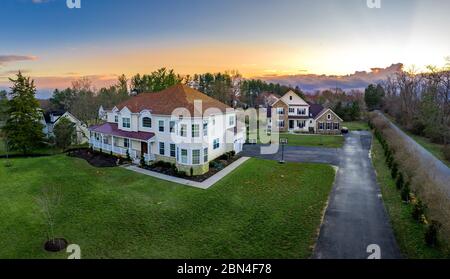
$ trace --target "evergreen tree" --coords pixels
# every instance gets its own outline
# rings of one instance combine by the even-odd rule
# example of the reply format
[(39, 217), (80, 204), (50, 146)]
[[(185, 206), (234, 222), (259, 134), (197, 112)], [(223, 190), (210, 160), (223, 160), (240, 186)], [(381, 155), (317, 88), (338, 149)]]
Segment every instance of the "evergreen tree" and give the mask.
[(382, 99), (384, 96), (384, 89), (379, 85), (375, 86), (374, 84), (370, 84), (365, 90), (365, 94), (364, 98), (367, 106), (369, 110), (379, 109), (380, 108), (382, 103)]
[(39, 104), (35, 97), (36, 89), (33, 81), (28, 77), (24, 77), (21, 72), (19, 72), (16, 79), (9, 79), (13, 83), (10, 94), (10, 99), (7, 112), (8, 116), (3, 131), (7, 138), (11, 149), (21, 151), (25, 154), (29, 153), (34, 148), (41, 144), (44, 136), (43, 131), (43, 126), (40, 122), (42, 114), (39, 108)]
[(63, 116), (57, 123), (55, 126), (54, 131), (55, 139), (57, 147), (58, 147), (64, 150), (72, 144), (76, 136), (76, 129), (75, 124)]

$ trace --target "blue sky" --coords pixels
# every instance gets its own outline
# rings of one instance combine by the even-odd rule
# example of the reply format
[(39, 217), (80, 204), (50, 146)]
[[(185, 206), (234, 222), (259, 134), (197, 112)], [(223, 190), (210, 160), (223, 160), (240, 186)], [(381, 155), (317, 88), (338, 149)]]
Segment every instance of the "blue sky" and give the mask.
[(429, 64), (443, 63), (444, 57), (450, 55), (449, 17), (450, 1), (440, 0), (381, 0), (381, 9), (368, 9), (365, 0), (210, 0), (166, 0), (162, 1), (142, 0), (81, 0), (82, 9), (67, 9), (66, 0), (1, 0), (0, 57), (0, 87), (7, 76), (20, 68), (40, 81), (43, 87), (66, 82), (75, 76), (91, 76), (105, 79), (123, 73), (130, 75), (139, 72), (149, 72), (161, 66), (170, 67), (183, 74), (199, 72), (237, 69), (247, 76), (277, 75), (306, 73), (323, 74), (347, 74), (376, 67), (386, 67), (393, 63), (401, 63), (423, 67)]

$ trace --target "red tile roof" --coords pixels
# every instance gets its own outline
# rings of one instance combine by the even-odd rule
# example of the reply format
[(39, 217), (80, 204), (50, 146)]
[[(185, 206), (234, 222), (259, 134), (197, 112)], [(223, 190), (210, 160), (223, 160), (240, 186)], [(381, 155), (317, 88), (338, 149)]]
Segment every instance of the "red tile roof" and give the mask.
[(119, 130), (118, 128), (118, 124), (114, 123), (107, 123), (100, 125), (96, 126), (92, 126), (88, 129), (91, 131), (109, 135), (112, 135), (125, 138), (130, 138), (134, 139), (147, 141), (148, 140), (155, 136), (155, 134), (150, 132), (135, 132)]
[(188, 109), (191, 115), (194, 116), (194, 101), (198, 100), (202, 100), (202, 111), (197, 111), (197, 113), (204, 113), (207, 108), (218, 108), (221, 112), (225, 112), (230, 107), (223, 103), (183, 84), (177, 84), (162, 91), (151, 93), (142, 93), (127, 100), (116, 106), (120, 110), (126, 107), (134, 113), (138, 113), (146, 109), (151, 111), (153, 114), (166, 115), (171, 115), (174, 110), (178, 108), (184, 108)]

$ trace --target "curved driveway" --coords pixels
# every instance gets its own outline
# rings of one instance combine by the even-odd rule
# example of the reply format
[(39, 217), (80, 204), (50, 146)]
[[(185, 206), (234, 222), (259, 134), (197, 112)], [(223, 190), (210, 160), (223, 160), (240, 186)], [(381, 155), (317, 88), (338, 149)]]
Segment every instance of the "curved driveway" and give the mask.
[[(381, 196), (375, 173), (369, 155), (372, 138), (370, 132), (351, 132), (346, 138), (342, 149), (299, 147), (290, 146), (285, 148), (285, 161), (324, 163), (340, 166), (334, 184), (313, 256), (319, 259), (365, 259), (370, 255), (367, 251), (367, 247), (372, 244), (380, 246), (381, 258), (401, 258), (401, 257)], [(280, 151), (273, 155), (259, 155), (259, 145), (246, 145), (244, 149), (244, 156), (254, 157), (277, 160), (281, 158)]]

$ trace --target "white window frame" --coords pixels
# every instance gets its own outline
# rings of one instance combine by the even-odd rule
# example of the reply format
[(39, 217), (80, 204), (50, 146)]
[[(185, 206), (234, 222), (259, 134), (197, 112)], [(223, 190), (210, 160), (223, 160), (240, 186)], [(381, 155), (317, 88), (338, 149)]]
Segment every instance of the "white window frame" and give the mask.
[[(160, 132), (164, 132), (165, 130), (165, 121), (163, 120), (159, 120), (158, 123), (158, 131)], [(161, 124), (162, 122), (162, 126)]]
[[(130, 129), (131, 127), (131, 118), (123, 117), (122, 120), (122, 128), (125, 128)], [(128, 121), (125, 121), (126, 120)]]
[(204, 148), (203, 151), (203, 157), (204, 163), (207, 163), (208, 161), (208, 148)]
[[(169, 153), (170, 157), (174, 158), (175, 156), (176, 158), (176, 145), (174, 144), (170, 144), (170, 148), (169, 152), (170, 154)], [(172, 152), (173, 150), (173, 154)]]
[(187, 137), (187, 124), (181, 124), (180, 127), (180, 136), (183, 137)]
[[(151, 117), (146, 117), (148, 116), (142, 118), (142, 127), (145, 128), (151, 128), (152, 126), (152, 121)], [(146, 127), (145, 120), (148, 119), (149, 119), (149, 125), (147, 126)]]
[(215, 150), (219, 148), (220, 148), (220, 138), (216, 138), (218, 139), (214, 139), (213, 144), (213, 149)]
[[(186, 149), (181, 149), (181, 163), (183, 164), (187, 164), (188, 162), (188, 150)], [(186, 153), (186, 155), (183, 155), (183, 151), (187, 152)]]
[[(200, 163), (201, 153), (200, 149), (194, 149), (190, 152), (192, 152), (192, 165), (199, 165)], [(198, 152), (198, 154), (196, 155), (194, 155), (194, 152)]]
[[(159, 147), (158, 145), (159, 149), (159, 155), (165, 156), (165, 142), (159, 142)], [(164, 152), (161, 152), (162, 151)]]
[(191, 134), (192, 138), (196, 138), (200, 137), (200, 125), (198, 124), (192, 124), (191, 127)]

